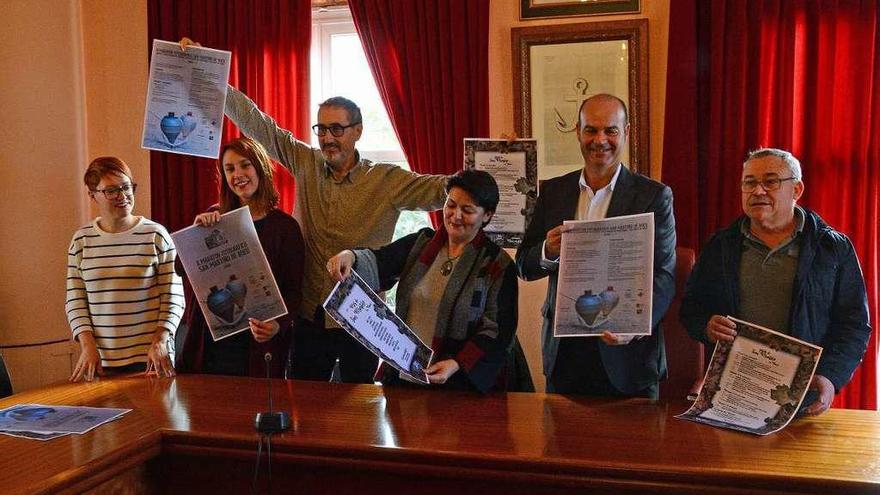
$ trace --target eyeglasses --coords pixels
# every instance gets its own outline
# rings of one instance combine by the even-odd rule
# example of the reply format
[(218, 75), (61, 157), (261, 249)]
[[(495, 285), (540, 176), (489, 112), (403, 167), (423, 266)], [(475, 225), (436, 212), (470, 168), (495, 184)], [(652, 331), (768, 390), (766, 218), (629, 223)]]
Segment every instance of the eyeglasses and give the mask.
[(341, 137), (344, 133), (347, 128), (353, 127), (360, 124), (362, 122), (355, 122), (348, 125), (342, 125), (334, 123), (328, 126), (321, 124), (312, 125), (312, 129), (315, 135), (321, 137), (325, 136), (328, 130), (332, 136), (337, 137)]
[(741, 188), (742, 192), (749, 193), (755, 191), (758, 185), (760, 184), (764, 191), (774, 191), (779, 189), (783, 182), (791, 180), (800, 180), (795, 177), (780, 178), (776, 177), (771, 177), (760, 180), (751, 178), (743, 180), (741, 183)]
[(116, 199), (121, 192), (126, 196), (130, 196), (134, 194), (137, 187), (136, 183), (129, 183), (114, 187), (110, 187), (103, 189), (96, 189), (92, 192), (100, 192), (109, 200)]

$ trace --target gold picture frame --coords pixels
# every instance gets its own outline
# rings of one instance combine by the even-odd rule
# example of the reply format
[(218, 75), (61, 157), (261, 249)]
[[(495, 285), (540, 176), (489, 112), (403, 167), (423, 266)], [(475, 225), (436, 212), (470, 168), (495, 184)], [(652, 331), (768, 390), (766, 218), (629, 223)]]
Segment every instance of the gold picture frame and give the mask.
[(624, 162), (634, 171), (650, 175), (648, 104), (648, 25), (646, 19), (513, 28), (511, 32), (513, 60), (513, 78), (515, 129), (519, 136), (536, 138), (538, 142), (539, 180), (557, 176), (584, 166), (574, 131), (579, 107), (584, 98), (597, 93), (611, 93), (627, 102), (630, 124), (629, 147), (624, 152)]
[(559, 17), (640, 13), (640, 0), (521, 0), (520, 19), (524, 20)]

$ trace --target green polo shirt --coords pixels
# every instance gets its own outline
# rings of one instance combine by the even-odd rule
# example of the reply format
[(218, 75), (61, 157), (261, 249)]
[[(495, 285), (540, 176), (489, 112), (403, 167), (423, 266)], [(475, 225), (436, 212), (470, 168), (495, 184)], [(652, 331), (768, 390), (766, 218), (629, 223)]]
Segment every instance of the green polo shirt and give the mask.
[(805, 219), (804, 210), (795, 206), (795, 230), (791, 238), (772, 249), (750, 232), (750, 221), (747, 217), (740, 226), (743, 236), (739, 280), (740, 317), (746, 321), (784, 333), (790, 334), (789, 321), (794, 281), (796, 277), (801, 240)]

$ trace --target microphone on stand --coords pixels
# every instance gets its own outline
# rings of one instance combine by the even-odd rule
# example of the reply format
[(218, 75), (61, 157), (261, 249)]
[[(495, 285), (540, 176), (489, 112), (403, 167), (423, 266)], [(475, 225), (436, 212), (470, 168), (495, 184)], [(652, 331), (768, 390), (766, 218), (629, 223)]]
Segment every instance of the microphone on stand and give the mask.
[(269, 408), (268, 412), (261, 412), (256, 415), (255, 420), (255, 426), (257, 431), (264, 434), (271, 434), (285, 431), (290, 428), (290, 416), (284, 411), (273, 412), (272, 391), (272, 384), (270, 376), (269, 365), (272, 359), (272, 354), (267, 352), (264, 356), (266, 364), (266, 373), (267, 379)]

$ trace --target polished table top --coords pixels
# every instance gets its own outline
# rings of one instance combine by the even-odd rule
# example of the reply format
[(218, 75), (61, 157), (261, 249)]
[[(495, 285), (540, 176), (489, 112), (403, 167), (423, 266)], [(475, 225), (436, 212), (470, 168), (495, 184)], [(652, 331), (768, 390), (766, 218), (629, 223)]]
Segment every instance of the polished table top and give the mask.
[[(687, 408), (687, 402), (577, 398), (550, 394), (505, 394), (484, 396), (406, 388), (273, 380), (275, 406), (291, 413), (292, 430), (273, 437), (273, 455), (371, 462), (406, 469), (468, 470), (534, 479), (581, 481), (596, 478), (608, 481), (648, 478), (671, 487), (699, 485), (720, 488), (772, 489), (783, 486), (789, 491), (880, 493), (880, 412), (833, 409), (822, 416), (797, 420), (779, 433), (763, 437), (719, 429), (673, 418)], [(95, 473), (143, 463), (165, 451), (193, 445), (231, 451), (253, 451), (258, 437), (253, 428), (254, 414), (267, 409), (266, 380), (188, 375), (169, 379), (131, 377), (104, 379), (96, 383), (62, 384), (31, 391), (0, 400), (0, 407), (26, 403), (132, 408), (126, 416), (83, 435), (72, 435), (45, 442), (0, 436), (0, 485), (2, 493), (34, 493), (87, 485)]]

